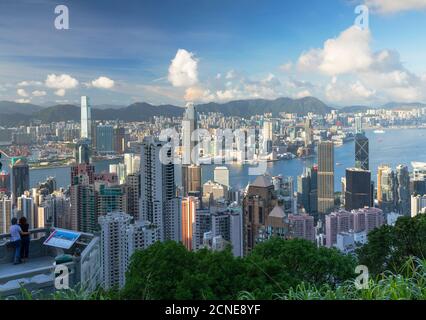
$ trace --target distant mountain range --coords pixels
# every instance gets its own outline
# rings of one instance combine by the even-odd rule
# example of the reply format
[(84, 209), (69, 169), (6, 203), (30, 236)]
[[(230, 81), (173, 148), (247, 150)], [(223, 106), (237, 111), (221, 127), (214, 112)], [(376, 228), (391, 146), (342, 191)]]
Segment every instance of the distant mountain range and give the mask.
[[(274, 100), (258, 99), (232, 101), (221, 104), (212, 102), (210, 103), (197, 105), (197, 110), (204, 113), (211, 112), (219, 112), (227, 116), (249, 117), (255, 115), (270, 113), (274, 116), (279, 116), (280, 113), (297, 113), (300, 115), (305, 115), (310, 112), (318, 114), (325, 114), (334, 109), (314, 97), (306, 97), (301, 99), (279, 98)], [(32, 121), (38, 120), (44, 123), (73, 120), (77, 122), (80, 118), (80, 107), (75, 105), (56, 105), (49, 107), (42, 107), (34, 104), (18, 103), (7, 101), (0, 101), (0, 125), (14, 126), (28, 124)], [(94, 106), (92, 112), (92, 119), (97, 120), (147, 121), (154, 116), (165, 116), (178, 117), (183, 115), (184, 108), (172, 105), (164, 105), (156, 106), (142, 102), (123, 107), (108, 105)], [(382, 106), (387, 109), (402, 108), (407, 108), (415, 106), (426, 107), (426, 105), (421, 103), (398, 103), (392, 102)], [(372, 108), (365, 106), (349, 106), (338, 109), (341, 111), (350, 113), (357, 112), (361, 112)]]

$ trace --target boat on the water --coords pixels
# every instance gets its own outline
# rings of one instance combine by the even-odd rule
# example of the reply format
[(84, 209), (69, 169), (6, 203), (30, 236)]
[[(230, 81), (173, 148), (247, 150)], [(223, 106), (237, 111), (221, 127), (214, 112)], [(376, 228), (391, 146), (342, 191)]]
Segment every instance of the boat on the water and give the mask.
[(375, 130), (374, 133), (377, 134), (383, 134), (386, 132), (383, 130)]

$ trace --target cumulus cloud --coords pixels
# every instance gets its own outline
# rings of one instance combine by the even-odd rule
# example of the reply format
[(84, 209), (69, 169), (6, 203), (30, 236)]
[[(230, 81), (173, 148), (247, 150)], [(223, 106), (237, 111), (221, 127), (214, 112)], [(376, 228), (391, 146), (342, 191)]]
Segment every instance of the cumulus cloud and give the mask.
[(54, 94), (61, 97), (65, 96), (66, 92), (66, 90), (64, 89), (59, 89), (55, 91)]
[(56, 75), (54, 74), (49, 74), (46, 79), (45, 82), (46, 87), (56, 89), (72, 89), (78, 86), (79, 82), (74, 78), (67, 74)]
[(102, 76), (96, 79), (91, 82), (91, 86), (102, 89), (109, 89), (113, 88), (115, 84), (114, 80), (104, 76)]
[(21, 89), (17, 89), (17, 94), (22, 97), (26, 97), (30, 96), (28, 94), (24, 89), (20, 88)]
[(186, 101), (199, 102), (209, 102), (215, 100), (215, 96), (210, 90), (201, 88), (202, 87), (191, 87), (187, 89), (186, 89), (184, 98)]
[(365, 4), (374, 12), (385, 14), (390, 14), (399, 12), (403, 11), (418, 10), (422, 10), (426, 9), (426, 0), (365, 0)]
[(176, 54), (175, 58), (171, 62), (169, 68), (168, 79), (171, 84), (175, 87), (188, 87), (193, 86), (198, 83), (198, 60), (194, 56), (194, 54), (184, 49), (179, 49)]
[(356, 81), (353, 83), (347, 83), (338, 81), (337, 77), (333, 77), (330, 82), (325, 89), (325, 94), (327, 99), (332, 102), (339, 103), (344, 103), (348, 104), (355, 103), (360, 103), (365, 101), (368, 99), (373, 98), (377, 91), (367, 88), (361, 81)]
[(306, 71), (316, 70), (331, 76), (343, 74), (366, 69), (372, 64), (372, 57), (369, 44), (371, 37), (369, 29), (362, 29), (356, 26), (352, 26), (341, 33), (337, 38), (329, 39), (325, 42), (323, 48), (312, 49), (300, 56), (298, 60), (298, 65), (299, 69)]
[(46, 91), (36, 90), (32, 92), (32, 95), (36, 97), (46, 96), (45, 95), (47, 94)]

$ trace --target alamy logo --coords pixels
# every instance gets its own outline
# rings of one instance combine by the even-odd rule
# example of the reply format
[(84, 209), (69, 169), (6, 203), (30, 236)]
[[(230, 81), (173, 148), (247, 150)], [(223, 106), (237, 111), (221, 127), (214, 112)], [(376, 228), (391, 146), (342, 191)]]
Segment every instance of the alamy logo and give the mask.
[(358, 265), (355, 270), (355, 273), (360, 274), (356, 277), (355, 281), (355, 285), (356, 289), (360, 290), (369, 288), (369, 274), (368, 267), (364, 265)]
[(55, 7), (55, 14), (60, 14), (55, 18), (54, 22), (55, 28), (59, 30), (68, 30), (69, 28), (69, 10), (67, 6), (63, 5), (59, 5)]
[(355, 20), (355, 25), (359, 27), (362, 30), (368, 30), (369, 28), (369, 8), (365, 5), (358, 5), (355, 9), (355, 14), (359, 14), (358, 15)]
[(55, 268), (54, 273), (55, 277), (54, 284), (56, 289), (59, 290), (66, 290), (70, 288), (69, 285), (69, 271), (67, 266), (65, 265), (57, 265)]

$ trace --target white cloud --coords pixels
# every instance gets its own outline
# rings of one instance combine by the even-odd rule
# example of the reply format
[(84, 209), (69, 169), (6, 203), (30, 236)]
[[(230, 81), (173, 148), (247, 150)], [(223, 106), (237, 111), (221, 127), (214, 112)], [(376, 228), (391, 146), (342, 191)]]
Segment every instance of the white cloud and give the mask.
[(298, 99), (312, 96), (311, 92), (308, 90), (304, 90), (299, 92), (295, 95), (296, 99), (297, 97)]
[(367, 69), (373, 61), (369, 45), (371, 36), (369, 30), (364, 30), (356, 26), (352, 26), (341, 33), (337, 38), (329, 39), (325, 41), (322, 49), (312, 49), (300, 56), (298, 62), (299, 69), (304, 70), (316, 70), (327, 75), (338, 75)]
[(184, 49), (179, 49), (176, 54), (175, 58), (171, 62), (169, 69), (168, 79), (173, 86), (178, 87), (189, 87), (194, 85), (198, 83), (198, 60), (195, 58), (193, 53), (189, 52)]
[(416, 10), (422, 10), (426, 9), (426, 0), (365, 0), (365, 4), (374, 12), (377, 12), (383, 14), (390, 14), (403, 11)]
[(20, 98), (22, 99), (18, 99), (14, 100), (14, 102), (19, 103), (29, 103), (32, 101), (29, 99)]
[(234, 70), (229, 70), (231, 71), (228, 71), (225, 77), (225, 78), (229, 80), (235, 78), (236, 76), (236, 74)]
[(58, 89), (72, 89), (78, 86), (79, 82), (74, 78), (67, 74), (56, 75), (54, 74), (49, 74), (46, 79), (45, 81), (45, 85), (49, 88)]
[(18, 83), (17, 86), (25, 87), (26, 86), (39, 86), (43, 85), (43, 83), (39, 81), (33, 81), (29, 80), (31, 81), (23, 81)]
[(54, 94), (61, 97), (65, 96), (66, 92), (66, 90), (64, 89), (59, 89), (55, 91)]
[(114, 80), (111, 79), (107, 77), (102, 76), (96, 79), (91, 82), (91, 85), (96, 88), (106, 89), (110, 89), (114, 87), (115, 83)]
[(46, 91), (44, 91), (36, 90), (32, 92), (32, 95), (36, 97), (46, 96), (45, 95), (47, 94)]
[(187, 89), (186, 89), (185, 93), (185, 97), (184, 97), (186, 101), (199, 102), (209, 102), (215, 100), (215, 96), (210, 90), (201, 88), (202, 87), (191, 87)]
[(374, 97), (376, 94), (376, 90), (368, 89), (362, 82), (358, 81), (351, 83), (344, 82), (338, 81), (337, 77), (333, 77), (329, 84), (325, 88), (325, 94), (328, 101), (336, 103), (343, 103), (347, 104), (358, 103), (363, 103)]
[(21, 89), (17, 89), (17, 94), (22, 97), (26, 97), (30, 96), (28, 94), (24, 89), (20, 88)]

